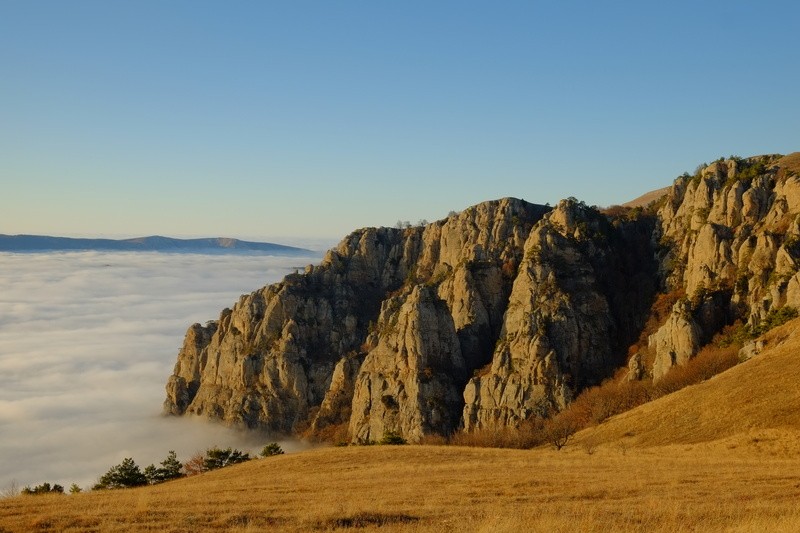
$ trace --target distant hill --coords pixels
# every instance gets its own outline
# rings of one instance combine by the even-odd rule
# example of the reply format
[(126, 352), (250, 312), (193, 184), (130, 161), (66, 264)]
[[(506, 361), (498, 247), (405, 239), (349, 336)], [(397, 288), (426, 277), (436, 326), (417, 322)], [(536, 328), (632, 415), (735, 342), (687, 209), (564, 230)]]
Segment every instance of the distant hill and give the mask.
[(271, 243), (245, 241), (231, 238), (213, 238), (179, 239), (160, 236), (152, 236), (118, 240), (108, 239), (73, 238), (30, 235), (8, 235), (0, 234), (0, 251), (25, 252), (68, 251), (141, 251), (174, 252), (233, 253), (255, 252), (270, 255), (293, 256), (306, 255), (315, 253), (306, 249)]

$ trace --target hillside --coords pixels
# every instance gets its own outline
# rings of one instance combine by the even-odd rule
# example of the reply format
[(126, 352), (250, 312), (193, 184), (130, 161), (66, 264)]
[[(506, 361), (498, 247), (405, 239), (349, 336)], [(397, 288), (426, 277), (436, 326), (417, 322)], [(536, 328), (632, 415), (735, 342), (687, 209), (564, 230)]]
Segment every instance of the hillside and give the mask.
[(666, 195), (670, 192), (670, 187), (665, 187), (652, 191), (648, 192), (630, 201), (620, 204), (624, 207), (645, 207), (652, 202), (657, 201)]
[(317, 265), (244, 296), (215, 321), (190, 326), (168, 382), (164, 409), (166, 413), (199, 415), (233, 425), (332, 441), (370, 442), (392, 431), (413, 442), (458, 431), (501, 430), (563, 410), (578, 394), (627, 368), (632, 379), (656, 383), (674, 368), (684, 366), (722, 329), (738, 320), (756, 329), (779, 313), (792, 314), (800, 305), (800, 154), (721, 158), (677, 179), (662, 197), (644, 207), (599, 210), (571, 197), (550, 208), (510, 197), (481, 203), (424, 226), (403, 228), (362, 228), (350, 234)]
[(36, 531), (83, 532), (153, 531), (177, 533), (201, 531), (235, 532), (278, 531), (478, 531), (493, 532), (550, 531), (554, 532), (755, 531), (788, 532), (800, 529), (798, 459), (758, 454), (740, 455), (734, 450), (710, 455), (696, 448), (675, 450), (658, 448), (634, 451), (610, 448), (593, 453), (540, 450), (531, 451), (419, 446), (377, 446), (369, 447), (329, 448), (260, 460), (157, 486), (65, 496), (26, 496), (0, 501), (0, 532)]
[(73, 238), (30, 235), (0, 235), (0, 251), (23, 252), (66, 251), (138, 251), (175, 252), (232, 253), (253, 252), (271, 255), (297, 256), (314, 254), (309, 250), (272, 243), (254, 242), (228, 238), (210, 238), (180, 239), (158, 236), (142, 237), (118, 240), (108, 239)]
[[(350, 235), (318, 265), (243, 297), (216, 322), (190, 327), (169, 386), (168, 410), (201, 414), (232, 423), (360, 441), (394, 430), (412, 440), (435, 441), (437, 432), (506, 428), (523, 419), (542, 415), (538, 408), (564, 405), (591, 380), (613, 370), (619, 378), (655, 382), (693, 358), (697, 350), (736, 318), (751, 327), (769, 323), (776, 312), (800, 306), (800, 155), (717, 161), (696, 176), (680, 176), (654, 212), (632, 211), (608, 217), (572, 198), (551, 209), (512, 199), (488, 202), (423, 228), (367, 228)], [(336, 531), (340, 530), (391, 531), (799, 531), (800, 523), (800, 318), (770, 330), (756, 341), (754, 356), (729, 370), (578, 432), (561, 452), (544, 445), (527, 451), (426, 445), (331, 447), (264, 459), (152, 487), (64, 496), (30, 496), (0, 500), (0, 531)]]
[(480, 449), (449, 446), (362, 446), (325, 448), (259, 460), (152, 487), (66, 496), (24, 496), (0, 501), (0, 532), (41, 531), (88, 532), (141, 531), (189, 532), (198, 530), (240, 532), (273, 529), (284, 531), (524, 531), (696, 531), (787, 532), (800, 530), (800, 439), (800, 394), (796, 385), (800, 376), (800, 319), (767, 333), (762, 352), (748, 361), (701, 384), (689, 387), (584, 431), (561, 452), (545, 447), (529, 450)]
[(800, 458), (800, 336), (800, 319), (795, 319), (765, 334), (761, 341), (764, 345), (762, 353), (702, 383), (691, 386), (612, 418), (599, 426), (580, 433), (576, 442), (585, 443), (636, 446), (656, 446), (693, 444), (705, 442), (720, 441), (729, 448), (768, 449), (780, 454), (789, 453)]

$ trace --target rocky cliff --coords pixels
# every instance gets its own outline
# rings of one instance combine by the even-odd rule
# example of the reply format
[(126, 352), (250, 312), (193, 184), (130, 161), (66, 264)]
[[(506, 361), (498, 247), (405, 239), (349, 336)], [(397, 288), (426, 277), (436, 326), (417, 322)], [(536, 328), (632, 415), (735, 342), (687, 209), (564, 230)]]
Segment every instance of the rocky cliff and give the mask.
[[(288, 433), (307, 429), (321, 433), (326, 427), (350, 424), (360, 427), (357, 433), (370, 440), (385, 429), (375, 429), (381, 417), (399, 424), (401, 420), (418, 435), (435, 427), (455, 428), (460, 416), (462, 390), (470, 371), (490, 361), (494, 341), (500, 330), (505, 307), (527, 234), (549, 209), (511, 198), (477, 205), (447, 219), (423, 227), (364, 229), (350, 234), (316, 266), (308, 266), (305, 273), (287, 276), (283, 281), (242, 297), (232, 309), (224, 309), (218, 321), (190, 327), (167, 387), (166, 412), (173, 414), (193, 413), (244, 426)], [(414, 411), (432, 389), (442, 389), (444, 411), (430, 409), (432, 420), (423, 421)], [(439, 347), (448, 345), (452, 353), (440, 356)], [(397, 374), (399, 362), (406, 361), (402, 376)], [(428, 333), (434, 330), (441, 339), (430, 340)]]
[(471, 379), (466, 388), (463, 422), (466, 429), (512, 425), (535, 414), (542, 415), (565, 406), (576, 392), (599, 381), (625, 362), (621, 356), (642, 326), (650, 300), (656, 288), (656, 266), (650, 237), (654, 223), (653, 217), (642, 217), (634, 221), (617, 219), (612, 222), (596, 210), (574, 200), (564, 200), (536, 226), (525, 243), (524, 259), (518, 270), (490, 367)]
[[(307, 434), (361, 441), (378, 440), (389, 431), (413, 441), (429, 434), (509, 426), (562, 408), (580, 391), (630, 364), (632, 379), (659, 379), (671, 366), (685, 362), (723, 326), (741, 318), (755, 325), (783, 306), (800, 306), (800, 154), (716, 161), (693, 176), (680, 176), (666, 194), (651, 206), (602, 211), (570, 198), (551, 208), (509, 198), (480, 204), (425, 227), (361, 229), (348, 236), (317, 265), (243, 297), (216, 321), (190, 327), (167, 386), (166, 413), (195, 413), (232, 424), (290, 434)], [(684, 293), (649, 340), (649, 347), (628, 361), (628, 347), (640, 337), (656, 293)]]
[(656, 380), (672, 366), (685, 362), (724, 325), (738, 318), (756, 326), (772, 312), (785, 306), (800, 307), (800, 225), (800, 153), (784, 157), (773, 155), (741, 159), (719, 160), (701, 170), (694, 176), (683, 175), (676, 180), (657, 213), (659, 223), (654, 237), (659, 239), (661, 272), (666, 281), (666, 289), (683, 291), (687, 297), (677, 302), (666, 322), (649, 340), (655, 353), (652, 374)]

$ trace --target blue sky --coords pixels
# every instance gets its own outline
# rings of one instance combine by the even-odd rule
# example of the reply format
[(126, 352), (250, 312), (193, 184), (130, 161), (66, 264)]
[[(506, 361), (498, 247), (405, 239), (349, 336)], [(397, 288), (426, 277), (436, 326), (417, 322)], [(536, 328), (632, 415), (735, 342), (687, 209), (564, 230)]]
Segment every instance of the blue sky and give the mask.
[(543, 204), (573, 195), (597, 206), (619, 203), (670, 183), (674, 177), (718, 156), (800, 151), (798, 2), (468, 2), (386, 2), (18, 1), (0, 1), (0, 233), (38, 233), (64, 235), (119, 235), (224, 236), (258, 238), (340, 237), (355, 228), (437, 218), (481, 201), (510, 195)]

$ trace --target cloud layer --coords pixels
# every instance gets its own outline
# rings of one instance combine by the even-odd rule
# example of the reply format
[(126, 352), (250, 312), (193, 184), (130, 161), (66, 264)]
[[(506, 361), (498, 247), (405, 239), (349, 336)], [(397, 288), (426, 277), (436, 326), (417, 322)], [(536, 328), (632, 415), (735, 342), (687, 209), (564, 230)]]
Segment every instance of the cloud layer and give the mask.
[[(218, 255), (84, 252), (51, 254), (0, 254), (0, 491), (15, 481), (21, 485), (51, 482), (89, 486), (111, 466), (132, 455), (141, 466), (161, 461), (172, 448), (184, 459), (213, 445), (259, 450), (268, 437), (234, 431), (205, 421), (160, 417), (165, 385), (188, 325), (217, 318), (222, 308), (232, 306), (241, 294), (278, 280), (295, 268), (320, 258), (287, 258), (251, 255)], [(300, 444), (284, 443), (286, 449)]]

